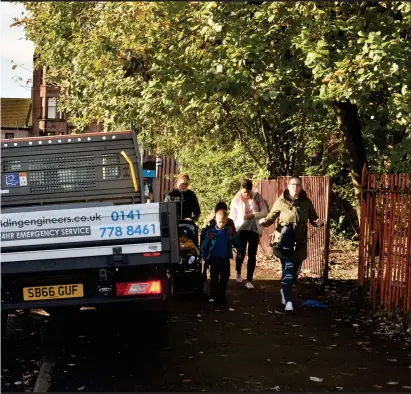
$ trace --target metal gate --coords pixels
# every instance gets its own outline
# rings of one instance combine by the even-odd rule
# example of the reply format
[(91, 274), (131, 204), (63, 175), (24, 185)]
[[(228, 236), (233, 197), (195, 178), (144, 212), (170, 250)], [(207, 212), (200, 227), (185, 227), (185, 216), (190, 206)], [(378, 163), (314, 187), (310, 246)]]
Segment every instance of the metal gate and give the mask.
[(362, 197), (361, 214), (359, 265), (359, 274), (360, 300), (366, 307), (374, 312), (379, 308), (386, 313), (393, 312), (402, 318), (410, 317), (411, 308), (411, 278), (410, 273), (411, 255), (411, 176), (407, 174), (368, 174), (364, 167), (362, 182), (364, 188)]
[[(327, 281), (328, 277), (329, 236), (329, 221), (331, 181), (329, 176), (302, 176), (302, 185), (308, 196), (312, 201), (319, 216), (325, 223), (324, 227), (318, 228), (308, 225), (308, 256), (301, 269), (310, 271), (310, 274), (315, 277), (320, 277)], [(271, 209), (275, 201), (282, 193), (286, 189), (289, 177), (281, 176), (274, 180), (259, 180), (254, 182), (256, 188), (264, 199), (267, 201), (268, 208)], [(275, 231), (276, 223), (271, 226), (263, 229), (262, 235), (260, 239), (259, 252), (267, 255), (272, 256), (273, 252), (270, 243), (270, 235)]]

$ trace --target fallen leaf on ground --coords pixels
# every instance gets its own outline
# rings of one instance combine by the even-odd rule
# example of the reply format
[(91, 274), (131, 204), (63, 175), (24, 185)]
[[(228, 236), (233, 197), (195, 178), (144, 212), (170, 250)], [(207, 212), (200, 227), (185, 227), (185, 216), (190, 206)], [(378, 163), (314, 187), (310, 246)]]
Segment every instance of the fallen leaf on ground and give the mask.
[(67, 364), (67, 366), (68, 366), (72, 367), (76, 365), (74, 364)]
[(390, 381), (386, 383), (389, 385), (396, 385), (400, 383), (395, 381), (394, 381)]
[(392, 362), (397, 362), (397, 359), (387, 359), (387, 361)]
[(183, 383), (188, 383), (192, 381), (191, 379), (185, 379), (184, 378)]
[(236, 310), (232, 308), (229, 308), (229, 312), (230, 311), (232, 312)]
[(323, 380), (323, 378), (317, 377), (310, 377), (310, 380), (313, 381), (318, 382), (322, 382)]
[(86, 386), (82, 386), (78, 388), (77, 387), (77, 391), (83, 391), (85, 387)]
[(274, 386), (276, 387), (271, 387), (267, 389), (270, 391), (278, 391), (276, 392), (280, 391), (280, 387), (278, 386)]
[(338, 386), (335, 388), (339, 391), (342, 391), (343, 389), (343, 387)]
[(292, 361), (290, 361), (286, 363), (289, 365), (295, 365), (296, 363)]
[(381, 387), (382, 389), (382, 386), (376, 385), (375, 385), (372, 387), (380, 389)]

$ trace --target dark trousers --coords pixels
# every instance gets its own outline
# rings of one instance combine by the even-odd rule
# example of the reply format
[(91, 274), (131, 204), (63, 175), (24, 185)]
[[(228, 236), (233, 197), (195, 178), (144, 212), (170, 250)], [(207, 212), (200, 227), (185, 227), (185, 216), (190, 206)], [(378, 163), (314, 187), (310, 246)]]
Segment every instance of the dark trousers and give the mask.
[(248, 257), (247, 270), (247, 281), (252, 281), (256, 265), (256, 256), (258, 247), (259, 239), (259, 234), (252, 231), (244, 230), (240, 230), (238, 234), (242, 249), (242, 258), (236, 258), (236, 270), (239, 274), (241, 272), (241, 268), (245, 257), (246, 248), (248, 243), (248, 249), (247, 253)]
[(209, 261), (210, 271), (210, 298), (214, 298), (220, 300), (224, 300), (230, 274), (230, 261), (228, 258), (216, 257), (211, 257)]
[(281, 281), (284, 297), (287, 303), (292, 300), (292, 287), (296, 282), (302, 266), (302, 262), (295, 262), (287, 260), (281, 259), (282, 269), (282, 277)]

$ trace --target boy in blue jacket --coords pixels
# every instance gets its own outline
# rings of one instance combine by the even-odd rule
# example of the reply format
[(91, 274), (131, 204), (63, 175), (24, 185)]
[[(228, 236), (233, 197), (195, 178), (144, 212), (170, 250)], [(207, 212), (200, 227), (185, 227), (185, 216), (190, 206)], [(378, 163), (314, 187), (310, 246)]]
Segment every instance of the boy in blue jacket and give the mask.
[(226, 226), (228, 219), (227, 211), (223, 210), (216, 211), (215, 220), (216, 224), (207, 228), (204, 237), (200, 250), (200, 258), (205, 260), (210, 265), (210, 301), (226, 302), (226, 291), (230, 274), (230, 261), (233, 257), (233, 245), (237, 251), (237, 256), (241, 256), (242, 251), (240, 242), (238, 237), (231, 226)]

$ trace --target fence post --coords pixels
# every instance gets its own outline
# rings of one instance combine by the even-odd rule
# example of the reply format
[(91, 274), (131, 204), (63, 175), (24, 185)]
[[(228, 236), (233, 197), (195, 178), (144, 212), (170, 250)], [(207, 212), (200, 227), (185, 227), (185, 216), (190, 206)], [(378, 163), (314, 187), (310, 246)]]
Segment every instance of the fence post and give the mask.
[(366, 216), (367, 208), (367, 194), (366, 190), (368, 182), (368, 177), (367, 166), (368, 165), (364, 164), (362, 174), (362, 183), (360, 223), (360, 238), (359, 253), (358, 276), (357, 301), (357, 309), (360, 309), (364, 307), (364, 301), (365, 271), (366, 260), (365, 251), (366, 242), (365, 237), (366, 224), (367, 214)]
[(324, 219), (324, 223), (325, 227), (324, 232), (325, 232), (324, 237), (324, 241), (325, 245), (324, 250), (324, 263), (323, 280), (324, 284), (327, 284), (329, 277), (329, 254), (330, 248), (329, 244), (330, 240), (330, 229), (329, 220), (330, 216), (331, 184), (331, 177), (327, 175), (326, 180), (326, 208), (325, 212), (326, 216)]

